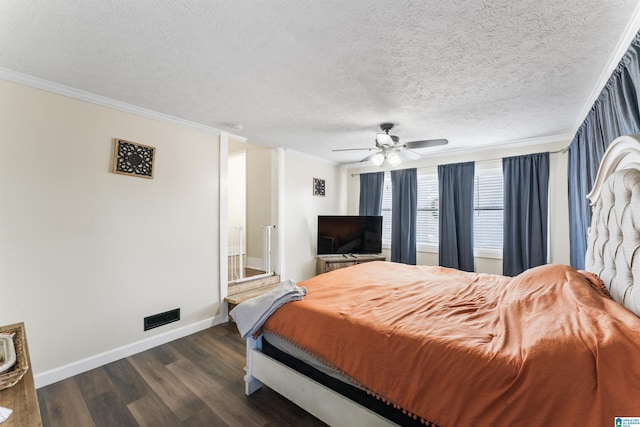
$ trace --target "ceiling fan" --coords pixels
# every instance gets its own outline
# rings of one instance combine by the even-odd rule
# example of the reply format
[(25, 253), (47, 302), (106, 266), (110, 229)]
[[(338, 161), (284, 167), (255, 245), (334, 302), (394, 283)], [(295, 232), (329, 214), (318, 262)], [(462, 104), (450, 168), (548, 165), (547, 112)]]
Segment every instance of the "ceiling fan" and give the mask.
[(364, 158), (359, 162), (365, 162), (372, 161), (375, 165), (379, 166), (383, 164), (386, 159), (390, 165), (394, 167), (401, 163), (403, 157), (409, 160), (415, 160), (421, 158), (421, 154), (411, 150), (438, 146), (448, 144), (448, 139), (437, 139), (413, 141), (400, 143), (398, 136), (388, 134), (395, 125), (392, 123), (382, 123), (379, 128), (384, 132), (376, 133), (375, 148), (359, 148), (337, 149), (331, 150), (335, 152), (342, 151), (351, 151), (366, 150), (374, 153)]

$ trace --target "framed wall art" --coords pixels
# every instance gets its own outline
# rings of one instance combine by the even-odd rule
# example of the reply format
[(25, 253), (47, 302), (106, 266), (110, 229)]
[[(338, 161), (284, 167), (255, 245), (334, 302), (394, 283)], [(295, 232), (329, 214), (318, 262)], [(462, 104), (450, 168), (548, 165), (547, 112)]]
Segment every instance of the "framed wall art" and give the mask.
[(313, 178), (313, 195), (316, 196), (325, 196), (325, 179)]
[(121, 139), (115, 139), (114, 143), (113, 173), (128, 175), (151, 179), (153, 179), (155, 154), (155, 147), (145, 145)]

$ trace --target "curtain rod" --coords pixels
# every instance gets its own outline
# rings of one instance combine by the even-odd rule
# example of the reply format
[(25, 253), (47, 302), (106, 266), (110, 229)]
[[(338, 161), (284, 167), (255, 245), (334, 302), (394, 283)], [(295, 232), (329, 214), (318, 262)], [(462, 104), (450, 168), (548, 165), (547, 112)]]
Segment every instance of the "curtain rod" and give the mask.
[[(567, 147), (557, 150), (547, 152), (550, 154), (564, 154), (568, 152), (569, 151), (569, 147), (567, 145)], [(501, 160), (504, 158), (495, 158), (491, 159), (487, 159), (481, 160), (478, 162), (487, 162), (492, 161)], [(360, 173), (353, 173), (352, 172), (351, 177), (353, 177), (361, 175)]]

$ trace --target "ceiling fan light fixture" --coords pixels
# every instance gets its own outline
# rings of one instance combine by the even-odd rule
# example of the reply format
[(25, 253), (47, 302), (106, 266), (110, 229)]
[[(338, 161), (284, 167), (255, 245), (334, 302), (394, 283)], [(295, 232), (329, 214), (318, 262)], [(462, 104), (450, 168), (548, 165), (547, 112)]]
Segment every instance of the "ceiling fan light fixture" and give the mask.
[(377, 166), (381, 166), (385, 159), (385, 155), (382, 153), (380, 152), (373, 156), (374, 157), (370, 160)]
[(401, 159), (399, 155), (395, 152), (392, 152), (387, 155), (387, 159), (391, 166), (393, 167), (397, 166), (401, 163)]
[(392, 167), (396, 167), (404, 160), (416, 160), (422, 157), (422, 155), (412, 150), (434, 147), (448, 144), (448, 139), (438, 139), (420, 140), (405, 142), (401, 143), (398, 136), (388, 134), (394, 127), (393, 123), (386, 122), (379, 125), (382, 132), (375, 133), (375, 148), (349, 148), (335, 149), (331, 151), (367, 151), (371, 153), (358, 163), (366, 163), (370, 162), (378, 166), (382, 166), (385, 162)]
[(376, 142), (381, 145), (393, 145), (393, 141), (391, 136), (386, 133), (377, 133), (376, 136)]

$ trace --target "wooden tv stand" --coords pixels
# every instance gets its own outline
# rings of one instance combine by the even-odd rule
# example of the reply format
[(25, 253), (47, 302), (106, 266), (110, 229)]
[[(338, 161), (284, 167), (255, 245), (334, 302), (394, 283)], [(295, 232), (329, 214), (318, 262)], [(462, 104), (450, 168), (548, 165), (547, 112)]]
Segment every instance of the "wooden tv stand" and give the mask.
[(330, 255), (326, 256), (318, 256), (317, 261), (317, 274), (320, 274), (338, 269), (343, 268), (362, 263), (374, 261), (385, 261), (386, 259), (384, 255)]

